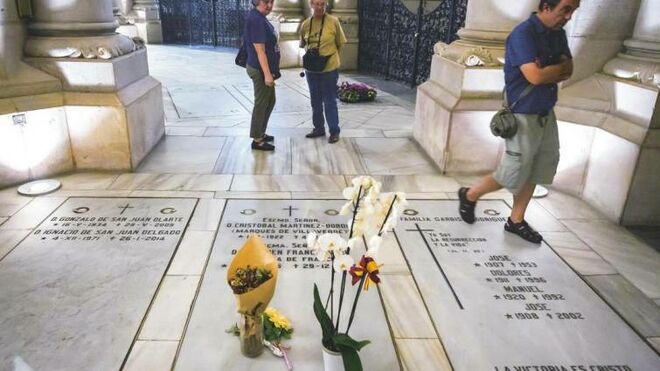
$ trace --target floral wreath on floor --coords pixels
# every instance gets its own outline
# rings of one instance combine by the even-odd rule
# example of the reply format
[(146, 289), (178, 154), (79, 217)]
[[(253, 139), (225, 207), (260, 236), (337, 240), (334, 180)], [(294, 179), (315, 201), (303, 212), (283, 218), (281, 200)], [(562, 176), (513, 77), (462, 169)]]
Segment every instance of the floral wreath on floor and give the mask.
[(367, 102), (374, 101), (377, 95), (376, 90), (369, 86), (363, 83), (351, 83), (346, 81), (342, 82), (337, 91), (339, 99), (343, 102), (352, 103), (363, 102)]

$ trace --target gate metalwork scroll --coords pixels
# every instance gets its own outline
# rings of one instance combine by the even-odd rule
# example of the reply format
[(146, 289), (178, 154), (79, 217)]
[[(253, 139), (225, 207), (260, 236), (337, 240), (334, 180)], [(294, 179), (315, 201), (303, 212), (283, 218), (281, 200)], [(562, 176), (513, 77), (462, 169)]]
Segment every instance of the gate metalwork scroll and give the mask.
[(359, 34), (360, 43), (359, 47), (358, 68), (362, 71), (372, 72), (413, 85), (419, 85), (429, 77), (434, 44), (439, 41), (449, 43), (457, 38), (456, 33), (464, 24), (466, 14), (467, 0), (447, 0), (435, 1), (419, 0), (416, 12), (410, 11), (401, 0), (359, 0), (360, 27)]
[(250, 0), (160, 0), (160, 11), (164, 43), (175, 44), (202, 45), (238, 47), (242, 36), (245, 15), (252, 8)]

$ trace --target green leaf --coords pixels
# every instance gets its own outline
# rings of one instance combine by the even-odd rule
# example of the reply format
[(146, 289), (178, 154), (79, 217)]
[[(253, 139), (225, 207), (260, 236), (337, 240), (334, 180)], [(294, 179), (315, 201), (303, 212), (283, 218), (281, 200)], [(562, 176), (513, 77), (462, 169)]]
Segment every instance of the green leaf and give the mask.
[(315, 315), (321, 326), (322, 332), (322, 340), (323, 344), (327, 347), (334, 347), (333, 341), (334, 329), (332, 322), (324, 308), (319, 295), (318, 289), (316, 284), (314, 284), (314, 306), (313, 306)]
[(356, 350), (348, 347), (340, 347), (340, 351), (342, 355), (342, 359), (345, 371), (363, 371), (361, 361), (358, 354)]
[(353, 349), (359, 351), (365, 346), (371, 342), (369, 340), (359, 341), (352, 339), (349, 335), (341, 333), (334, 336), (334, 341), (340, 349), (343, 347)]

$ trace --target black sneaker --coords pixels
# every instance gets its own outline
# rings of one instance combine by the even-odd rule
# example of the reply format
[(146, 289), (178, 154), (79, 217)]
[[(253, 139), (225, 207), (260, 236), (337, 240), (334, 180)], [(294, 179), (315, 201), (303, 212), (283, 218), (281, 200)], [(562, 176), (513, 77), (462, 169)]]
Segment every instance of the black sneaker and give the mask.
[(253, 141), (251, 145), (252, 150), (269, 151), (274, 151), (275, 147), (271, 144), (268, 143), (264, 141), (260, 142), (260, 143)]
[(543, 237), (536, 231), (524, 220), (519, 223), (514, 223), (509, 217), (504, 226), (505, 231), (515, 234), (519, 236), (525, 240), (532, 243), (539, 244), (543, 241)]
[(274, 136), (268, 135), (269, 134), (264, 134), (264, 137), (263, 135), (262, 140), (266, 142), (270, 142), (274, 141)]
[(325, 136), (325, 132), (323, 131), (319, 131), (313, 130), (313, 131), (305, 135), (307, 136), (304, 137), (309, 138), (314, 138), (321, 137)]
[(328, 140), (328, 143), (335, 143), (339, 141), (339, 134), (331, 134)]
[(476, 204), (476, 202), (469, 201), (467, 198), (467, 193), (469, 189), (465, 187), (461, 187), (458, 192), (459, 202), (459, 212), (461, 217), (465, 222), (469, 224), (473, 224), (475, 220), (475, 216), (474, 212)]

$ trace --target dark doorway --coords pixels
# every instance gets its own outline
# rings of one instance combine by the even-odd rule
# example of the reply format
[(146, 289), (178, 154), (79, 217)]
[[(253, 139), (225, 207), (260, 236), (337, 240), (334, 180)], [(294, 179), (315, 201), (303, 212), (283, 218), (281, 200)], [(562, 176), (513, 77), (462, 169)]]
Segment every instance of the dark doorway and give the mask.
[[(413, 86), (421, 84), (429, 77), (434, 44), (439, 41), (450, 43), (457, 38), (456, 33), (464, 24), (466, 14), (467, 0), (442, 0), (438, 1), (418, 0), (409, 1), (393, 0), (359, 0), (359, 48), (358, 67), (360, 71), (377, 73), (388, 78), (404, 82)], [(416, 11), (411, 11), (412, 4), (416, 6)]]
[(160, 13), (163, 30), (164, 43), (173, 44), (201, 45), (235, 47), (239, 46), (243, 28), (245, 15), (252, 7), (250, 0), (160, 0)]

